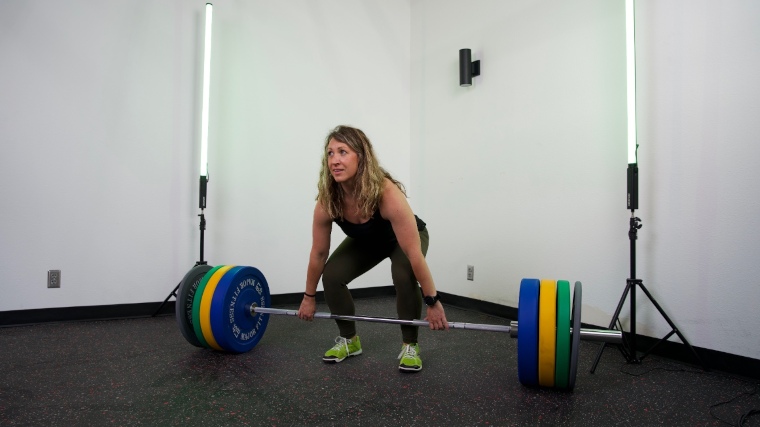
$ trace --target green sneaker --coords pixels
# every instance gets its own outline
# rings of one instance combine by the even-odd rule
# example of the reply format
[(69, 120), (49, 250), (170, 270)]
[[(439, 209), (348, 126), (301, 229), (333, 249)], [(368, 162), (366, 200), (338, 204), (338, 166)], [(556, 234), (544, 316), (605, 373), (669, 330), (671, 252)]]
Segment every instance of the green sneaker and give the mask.
[(413, 344), (404, 344), (398, 358), (400, 359), (399, 370), (403, 372), (419, 372), (422, 368), (422, 362), (420, 356), (419, 344), (415, 343)]
[(358, 335), (351, 339), (347, 339), (339, 336), (335, 340), (336, 344), (324, 354), (323, 361), (327, 363), (337, 363), (342, 361), (347, 357), (359, 355), (362, 353), (361, 344)]

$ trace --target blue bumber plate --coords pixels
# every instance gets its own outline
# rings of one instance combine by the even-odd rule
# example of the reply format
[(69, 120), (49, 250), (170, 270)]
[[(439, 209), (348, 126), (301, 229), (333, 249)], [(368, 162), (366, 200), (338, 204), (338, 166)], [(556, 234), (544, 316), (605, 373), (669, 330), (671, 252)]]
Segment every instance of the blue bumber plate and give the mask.
[(518, 377), (520, 382), (527, 386), (538, 386), (538, 343), (539, 295), (540, 283), (539, 279), (534, 279), (524, 278), (521, 282), (519, 295), (518, 318), (518, 335), (517, 339), (518, 359)]
[(231, 269), (220, 279), (213, 296), (210, 311), (210, 318), (213, 335), (220, 347), (226, 351), (236, 353), (242, 353), (251, 350), (259, 341), (263, 335), (267, 326), (269, 314), (251, 314), (250, 307), (254, 304), (260, 307), (271, 307), (271, 299), (268, 285), (264, 276), (257, 268), (240, 266)]

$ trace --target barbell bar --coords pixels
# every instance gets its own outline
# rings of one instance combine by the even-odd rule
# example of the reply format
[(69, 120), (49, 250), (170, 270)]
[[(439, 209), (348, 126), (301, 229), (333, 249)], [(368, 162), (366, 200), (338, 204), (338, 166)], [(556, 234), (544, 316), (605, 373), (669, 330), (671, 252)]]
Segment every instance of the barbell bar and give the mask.
[[(573, 390), (576, 378), (580, 339), (613, 343), (622, 343), (622, 333), (617, 331), (581, 328), (580, 318), (582, 289), (580, 281), (575, 283), (571, 309), (569, 282), (532, 279), (522, 279), (520, 286), (518, 320), (506, 325), (448, 322), (450, 328), (507, 333), (517, 340), (519, 381), (524, 385)], [(297, 316), (297, 311), (272, 308), (268, 283), (262, 272), (254, 267), (238, 266), (216, 266), (199, 265), (188, 272), (177, 290), (176, 319), (183, 336), (194, 346), (234, 353), (243, 353), (251, 350), (260, 340), (267, 326), (270, 315)], [(422, 320), (408, 320), (380, 317), (340, 315), (328, 313), (315, 313), (314, 318), (357, 321), (429, 327), (429, 322)], [(544, 300), (539, 300), (543, 290)], [(556, 296), (547, 299), (547, 294)]]
[[(406, 320), (394, 318), (364, 316), (360, 315), (340, 315), (323, 312), (316, 312), (313, 318), (338, 320), (357, 321), (403, 325), (408, 326), (429, 327), (429, 322), (424, 320)], [(481, 331), (509, 333), (511, 338), (517, 338), (519, 321), (511, 321), (509, 325), (484, 324), (463, 322), (447, 322), (450, 329), (476, 330)], [(618, 344), (622, 343), (622, 333), (619, 331), (596, 329), (580, 328), (580, 339), (589, 341), (602, 342), (606, 342), (612, 344)], [(253, 316), (257, 313), (290, 316), (297, 316), (298, 310), (281, 309), (266, 307), (259, 307), (252, 303), (249, 310)], [(571, 337), (573, 333), (573, 328), (569, 327)]]

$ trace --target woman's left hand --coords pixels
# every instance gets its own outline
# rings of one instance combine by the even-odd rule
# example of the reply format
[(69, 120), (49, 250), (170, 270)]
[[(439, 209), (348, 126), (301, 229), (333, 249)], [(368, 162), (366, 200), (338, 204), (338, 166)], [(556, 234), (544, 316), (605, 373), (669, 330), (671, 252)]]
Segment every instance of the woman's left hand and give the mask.
[(431, 330), (448, 330), (449, 326), (446, 318), (444, 309), (441, 303), (438, 301), (435, 305), (427, 307), (427, 315), (424, 320), (428, 320)]

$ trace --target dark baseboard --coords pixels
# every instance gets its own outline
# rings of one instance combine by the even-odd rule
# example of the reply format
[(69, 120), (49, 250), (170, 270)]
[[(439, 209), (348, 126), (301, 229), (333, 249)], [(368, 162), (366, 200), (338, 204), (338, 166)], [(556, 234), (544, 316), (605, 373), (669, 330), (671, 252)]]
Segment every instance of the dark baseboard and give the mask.
[[(161, 303), (137, 303), (135, 304), (124, 304), (101, 306), (62, 307), (54, 308), (7, 311), (0, 311), (0, 327), (17, 326), (55, 322), (104, 320), (148, 317), (153, 315), (159, 307)], [(175, 314), (175, 301), (168, 301), (156, 315)]]
[[(381, 287), (376, 287), (349, 289), (354, 299), (372, 298), (379, 297), (395, 296), (395, 290), (393, 286), (385, 286)], [(296, 305), (300, 304), (303, 298), (303, 293), (297, 293), (272, 295), (272, 306), (285, 305)], [(321, 290), (316, 293), (316, 298), (318, 302), (324, 302), (324, 294)]]
[[(517, 320), (517, 309), (512, 307), (502, 305), (485, 301), (455, 295), (442, 292), (439, 292), (443, 305), (452, 305), (459, 308), (471, 310), (486, 314), (508, 319), (513, 320)], [(448, 319), (451, 321), (456, 321), (456, 319)]]
[[(175, 301), (169, 301), (157, 312), (161, 304), (157, 302), (100, 306), (68, 307), (7, 311), (0, 311), (0, 327), (9, 327), (54, 322), (105, 320), (148, 317), (156, 315), (175, 315)], [(757, 379), (760, 379), (760, 360), (709, 349), (693, 347), (702, 363), (697, 358), (684, 343), (664, 340), (647, 336), (637, 335), (637, 350), (644, 355), (652, 354), (674, 360), (708, 370), (715, 370)], [(441, 292), (441, 298), (444, 304), (512, 320), (517, 320), (517, 308), (497, 304)], [(351, 289), (353, 297), (357, 299), (394, 296), (396, 292), (392, 286)], [(273, 306), (299, 304), (303, 297), (302, 293), (272, 295)], [(606, 329), (597, 325), (583, 324), (584, 328)], [(619, 351), (615, 345), (608, 345), (606, 351)], [(318, 292), (317, 301), (324, 301), (323, 292)], [(621, 362), (626, 361), (621, 353)]]
[[(170, 300), (161, 307), (161, 303), (146, 303), (124, 304), (101, 306), (85, 306), (6, 311), (0, 311), (0, 327), (6, 327), (58, 322), (104, 320), (150, 317), (156, 315), (175, 315), (175, 300)], [(395, 289), (391, 286), (379, 287), (352, 289), (352, 294), (356, 299), (390, 296), (395, 296)], [(273, 306), (299, 304), (303, 297), (302, 293), (272, 295), (272, 302)], [(319, 291), (317, 295), (317, 301), (324, 301), (323, 292)]]

